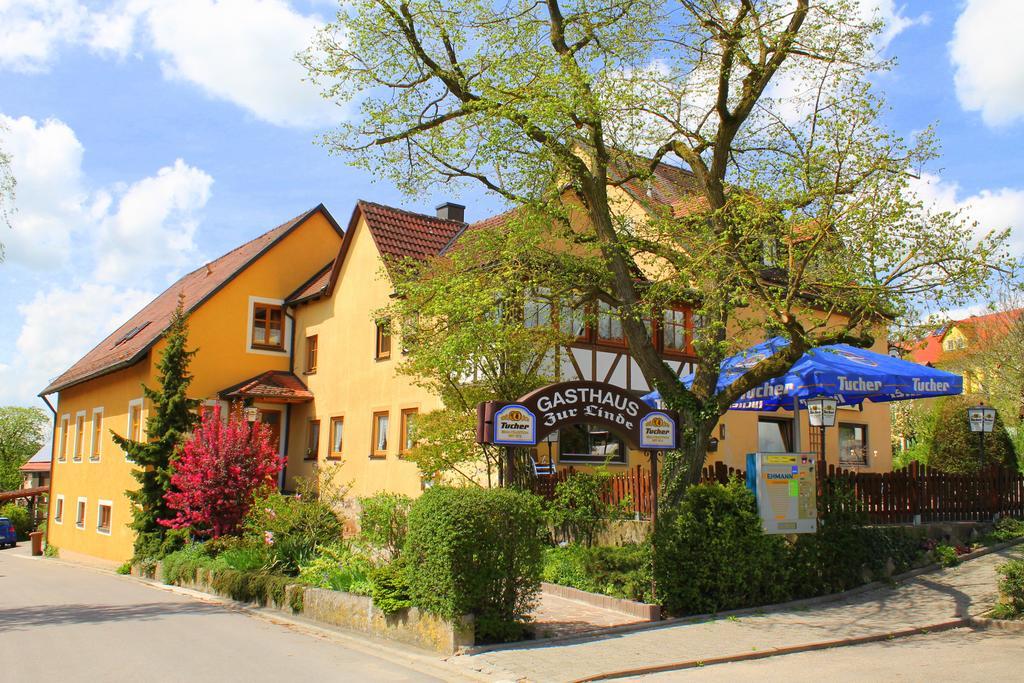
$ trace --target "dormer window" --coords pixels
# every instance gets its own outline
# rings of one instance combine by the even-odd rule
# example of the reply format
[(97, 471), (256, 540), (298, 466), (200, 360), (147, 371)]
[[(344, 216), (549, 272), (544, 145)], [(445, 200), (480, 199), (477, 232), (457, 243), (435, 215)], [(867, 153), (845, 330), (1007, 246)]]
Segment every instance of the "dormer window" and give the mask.
[(252, 347), (257, 348), (283, 350), (284, 346), (284, 336), (283, 313), (281, 306), (263, 303), (253, 303)]

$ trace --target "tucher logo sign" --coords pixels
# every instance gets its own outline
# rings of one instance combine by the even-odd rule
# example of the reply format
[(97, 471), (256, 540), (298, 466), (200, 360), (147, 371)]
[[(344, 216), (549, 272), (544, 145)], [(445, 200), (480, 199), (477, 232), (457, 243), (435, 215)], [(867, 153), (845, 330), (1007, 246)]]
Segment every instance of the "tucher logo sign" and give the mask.
[(536, 418), (534, 414), (524, 407), (516, 404), (510, 404), (494, 412), (494, 436), (493, 443), (501, 445), (536, 445)]
[(487, 402), (480, 405), (478, 411), (477, 442), (503, 445), (530, 446), (562, 428), (578, 424), (589, 424), (607, 427), (635, 448), (648, 450), (657, 449), (672, 449), (676, 447), (677, 423), (672, 411), (656, 410), (644, 403), (634, 394), (614, 385), (595, 382), (566, 382), (547, 386), (524, 396), (514, 403)]

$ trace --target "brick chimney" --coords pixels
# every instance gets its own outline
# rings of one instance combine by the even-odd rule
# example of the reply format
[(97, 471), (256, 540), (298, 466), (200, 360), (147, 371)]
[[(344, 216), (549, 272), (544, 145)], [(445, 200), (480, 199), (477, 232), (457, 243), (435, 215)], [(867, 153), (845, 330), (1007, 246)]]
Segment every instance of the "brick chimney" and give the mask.
[(463, 223), (465, 222), (465, 206), (456, 203), (446, 202), (436, 206), (436, 216), (441, 219)]

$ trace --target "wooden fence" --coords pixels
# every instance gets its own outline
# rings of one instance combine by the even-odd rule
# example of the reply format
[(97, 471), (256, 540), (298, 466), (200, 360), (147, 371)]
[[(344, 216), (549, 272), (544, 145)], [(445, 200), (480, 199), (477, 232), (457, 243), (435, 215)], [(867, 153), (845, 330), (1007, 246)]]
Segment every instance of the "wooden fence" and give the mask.
[[(607, 503), (625, 508), (642, 517), (649, 517), (651, 510), (651, 484), (650, 473), (639, 465), (620, 474), (612, 475), (609, 489), (602, 499)], [(548, 499), (552, 499), (558, 484), (576, 473), (572, 466), (551, 475), (539, 475), (533, 481), (534, 492)]]
[[(819, 490), (826, 491), (843, 484), (851, 488), (859, 505), (867, 514), (870, 522), (877, 524), (912, 523), (918, 514), (921, 522), (948, 521), (988, 521), (996, 514), (1024, 517), (1024, 476), (999, 465), (989, 465), (980, 473), (964, 475), (948, 474), (915, 463), (903, 469), (885, 473), (868, 473), (828, 466), (819, 479)], [(623, 473), (612, 475), (610, 489), (604, 497), (605, 502), (618, 505), (625, 501), (625, 507), (642, 517), (649, 517), (651, 509), (651, 483), (649, 471), (637, 466)], [(534, 479), (533, 490), (548, 499), (553, 498), (557, 484), (575, 474), (571, 467), (550, 475), (542, 475)], [(702, 469), (702, 481), (726, 482), (732, 477), (745, 478), (745, 471), (717, 462)]]
[[(948, 521), (989, 521), (996, 514), (1024, 517), (1024, 476), (999, 465), (989, 465), (976, 474), (950, 474), (931, 469), (914, 462), (905, 468), (883, 473), (859, 472), (830, 465), (820, 474), (819, 489), (823, 491), (833, 490), (842, 483), (851, 488), (856, 499), (873, 524), (911, 523), (918, 514), (921, 522)], [(745, 477), (745, 472), (718, 462), (703, 469), (703, 480), (725, 482), (732, 476)]]

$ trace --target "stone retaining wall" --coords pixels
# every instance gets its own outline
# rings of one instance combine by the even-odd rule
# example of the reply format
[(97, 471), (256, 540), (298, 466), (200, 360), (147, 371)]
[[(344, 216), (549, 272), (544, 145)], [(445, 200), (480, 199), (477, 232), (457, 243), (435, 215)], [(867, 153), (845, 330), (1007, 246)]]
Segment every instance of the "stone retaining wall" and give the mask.
[[(282, 604), (267, 605), (273, 609), (288, 613), (297, 613), (313, 621), (446, 654), (454, 654), (462, 648), (474, 645), (474, 623), (472, 617), (467, 615), (454, 622), (414, 607), (401, 610), (391, 615), (386, 614), (374, 606), (371, 598), (343, 592), (292, 584), (287, 586)], [(201, 570), (195, 581), (182, 583), (181, 587), (230, 599), (231, 596), (220, 593), (212, 586), (209, 573)], [(162, 574), (160, 565), (132, 566), (132, 576), (159, 580)], [(301, 605), (301, 609), (293, 610), (291, 605)], [(297, 599), (296, 592), (301, 592), (301, 600)]]

